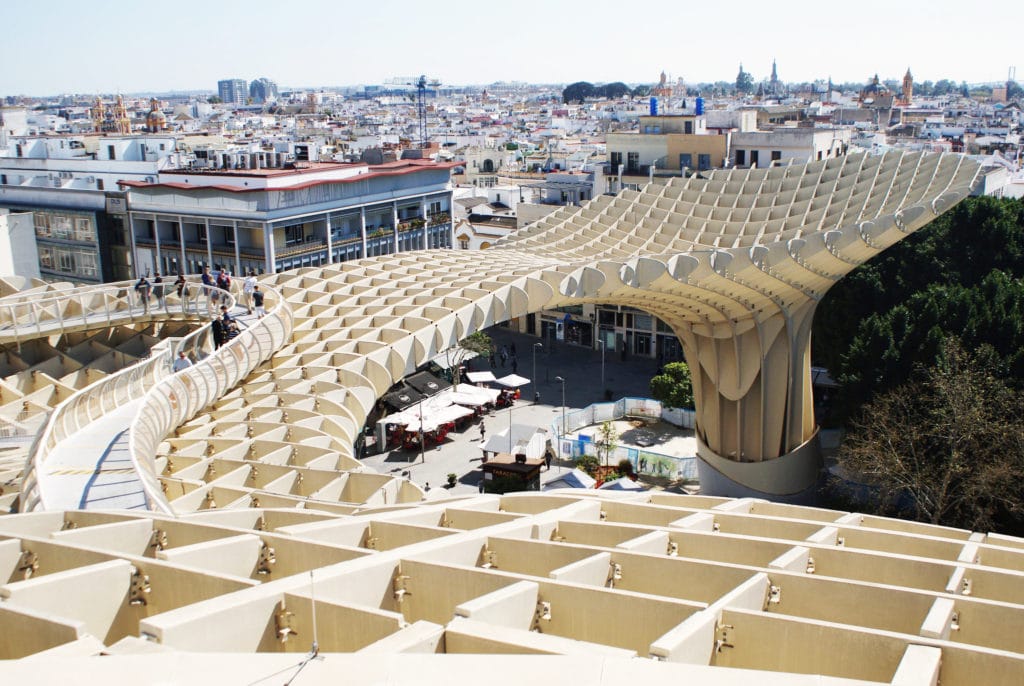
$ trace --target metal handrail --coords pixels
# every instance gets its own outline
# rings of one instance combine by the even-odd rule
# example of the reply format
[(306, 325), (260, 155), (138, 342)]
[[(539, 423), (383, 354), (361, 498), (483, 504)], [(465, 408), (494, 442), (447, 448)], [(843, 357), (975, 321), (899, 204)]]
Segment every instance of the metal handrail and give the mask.
[[(201, 338), (210, 336), (210, 327), (206, 325), (179, 340), (176, 345), (158, 346), (152, 350), (150, 356), (133, 365), (101, 379), (79, 390), (56, 406), (51, 412), (28, 453), (22, 483), (19, 510), (25, 512), (46, 508), (46, 494), (39, 477), (47, 458), (58, 444), (100, 417), (128, 402), (143, 395), (161, 378), (170, 372), (170, 367), (179, 350), (200, 348), (196, 345)], [(181, 313), (191, 311), (201, 318), (211, 319), (218, 314), (209, 304), (220, 301), (234, 308), (235, 300), (231, 293), (199, 283), (189, 282), (189, 294), (181, 303)], [(204, 309), (199, 305), (203, 299), (208, 304)], [(218, 296), (216, 302), (210, 297), (215, 291)]]
[(292, 309), (277, 290), (266, 288), (264, 296), (275, 303), (273, 309), (211, 355), (180, 372), (166, 376), (155, 383), (147, 393), (131, 424), (129, 432), (129, 452), (133, 466), (142, 483), (148, 508), (172, 515), (177, 514), (166, 497), (155, 464), (157, 448), (167, 435), (221, 397), (250, 374), (255, 368), (267, 360), (290, 339), (293, 323)]
[[(135, 281), (115, 283), (58, 293), (48, 297), (17, 295), (0, 298), (0, 342), (13, 342), (19, 345), (24, 341), (49, 335), (63, 333), (70, 327), (87, 328), (93, 325), (113, 326), (124, 320), (150, 319), (159, 314), (169, 318), (178, 313), (199, 312), (200, 301), (205, 299), (210, 306), (208, 294), (195, 281), (188, 281), (189, 291), (186, 297), (178, 298), (174, 282), (161, 282), (163, 296), (157, 296), (151, 287), (149, 299), (143, 299), (134, 289)], [(70, 304), (77, 304), (79, 313), (67, 314)], [(237, 291), (239, 287), (236, 279), (231, 290)]]

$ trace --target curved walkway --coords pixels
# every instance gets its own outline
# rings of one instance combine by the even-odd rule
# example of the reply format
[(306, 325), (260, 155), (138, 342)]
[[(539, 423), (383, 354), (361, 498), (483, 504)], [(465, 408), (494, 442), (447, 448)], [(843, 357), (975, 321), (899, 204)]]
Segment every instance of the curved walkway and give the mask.
[[(45, 509), (148, 509), (143, 482), (133, 464), (129, 448), (130, 427), (143, 403), (143, 398), (139, 398), (121, 405), (66, 437), (49, 450), (38, 477), (46, 494)], [(244, 308), (236, 307), (231, 314), (244, 327), (254, 316), (246, 315)]]

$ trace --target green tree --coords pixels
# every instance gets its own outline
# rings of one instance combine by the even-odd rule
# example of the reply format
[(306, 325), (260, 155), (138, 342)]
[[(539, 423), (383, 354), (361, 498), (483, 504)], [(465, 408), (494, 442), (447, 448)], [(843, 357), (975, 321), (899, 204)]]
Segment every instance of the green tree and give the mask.
[(928, 367), (918, 366), (910, 381), (876, 397), (863, 411), (839, 449), (838, 462), (843, 470), (874, 487), (874, 506), (883, 514), (904, 514), (920, 521), (979, 530), (1019, 531), (1024, 519), (1024, 396), (1005, 383), (998, 354), (986, 345), (973, 354), (967, 353), (955, 338), (944, 339), (936, 365)]
[(681, 408), (694, 408), (694, 401), (691, 374), (688, 365), (684, 362), (671, 362), (664, 366), (661, 374), (654, 376), (650, 381), (650, 389), (651, 397), (661, 402), (668, 407)]
[(738, 93), (748, 94), (754, 91), (754, 82), (751, 74), (743, 70), (742, 64), (740, 64), (739, 71), (735, 83), (735, 87)]
[(630, 94), (630, 88), (621, 82), (613, 82), (602, 87), (602, 93), (606, 98), (613, 99), (618, 99)]
[(595, 96), (595, 88), (590, 82), (576, 82), (566, 87), (563, 91), (563, 102), (567, 103), (576, 102), (582, 104), (588, 98)]
[(481, 331), (477, 331), (459, 342), (459, 346), (455, 349), (454, 353), (449, 358), (450, 367), (453, 371), (453, 383), (457, 385), (461, 382), (459, 371), (462, 362), (470, 351), (486, 358), (490, 353), (492, 342), (490, 337), (485, 333)]
[(217, 95), (213, 95), (208, 98), (207, 101), (210, 104), (220, 104), (223, 102), (221, 98)]
[(607, 468), (610, 455), (614, 453), (618, 446), (617, 440), (619, 436), (612, 421), (607, 420), (602, 422), (597, 432), (595, 443), (599, 454), (602, 458), (603, 465)]
[(650, 95), (651, 89), (649, 85), (642, 84), (637, 86), (633, 89), (631, 93), (631, 97), (635, 98), (646, 97)]
[(970, 350), (987, 343), (1005, 358), (1013, 384), (1024, 383), (1024, 246), (1024, 201), (982, 197), (970, 198), (929, 225), (850, 273), (829, 291), (820, 304), (814, 321), (813, 352), (815, 363), (829, 368), (836, 379), (843, 383), (832, 418), (841, 422), (852, 415), (875, 394), (906, 382), (915, 363), (934, 365), (942, 339), (955, 333)]

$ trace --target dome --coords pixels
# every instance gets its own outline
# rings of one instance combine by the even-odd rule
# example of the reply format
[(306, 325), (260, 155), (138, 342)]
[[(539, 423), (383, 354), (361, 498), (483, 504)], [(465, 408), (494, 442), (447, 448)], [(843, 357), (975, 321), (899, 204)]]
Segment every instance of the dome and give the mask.
[(161, 110), (153, 110), (148, 113), (146, 120), (147, 127), (152, 130), (161, 129), (166, 126), (166, 116)]

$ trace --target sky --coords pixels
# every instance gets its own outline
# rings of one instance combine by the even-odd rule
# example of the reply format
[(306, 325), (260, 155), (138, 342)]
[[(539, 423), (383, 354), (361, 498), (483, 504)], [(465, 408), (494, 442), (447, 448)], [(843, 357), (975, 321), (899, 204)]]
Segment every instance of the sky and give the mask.
[(117, 0), (5, 0), (0, 6), (0, 96), (192, 90), (215, 90), (218, 79), (268, 77), (284, 88), (376, 84), (393, 77), (424, 74), (450, 85), (483, 84), (504, 80), (536, 83), (603, 82), (653, 83), (661, 71), (687, 82), (734, 81), (740, 64), (757, 79), (768, 77), (774, 57), (781, 80), (792, 82), (831, 78), (836, 82), (864, 82), (877, 71), (882, 79), (900, 79), (909, 66), (917, 81), (947, 79), (971, 83), (1004, 81), (1008, 67), (1019, 63), (1024, 82), (1024, 52), (1019, 49), (1019, 31), (1024, 22), (1024, 1), (1004, 0), (976, 3), (948, 0), (914, 3), (897, 0), (854, 0), (847, 2), (646, 0), (639, 2), (600, 0), (442, 0), (216, 0), (180, 4)]

